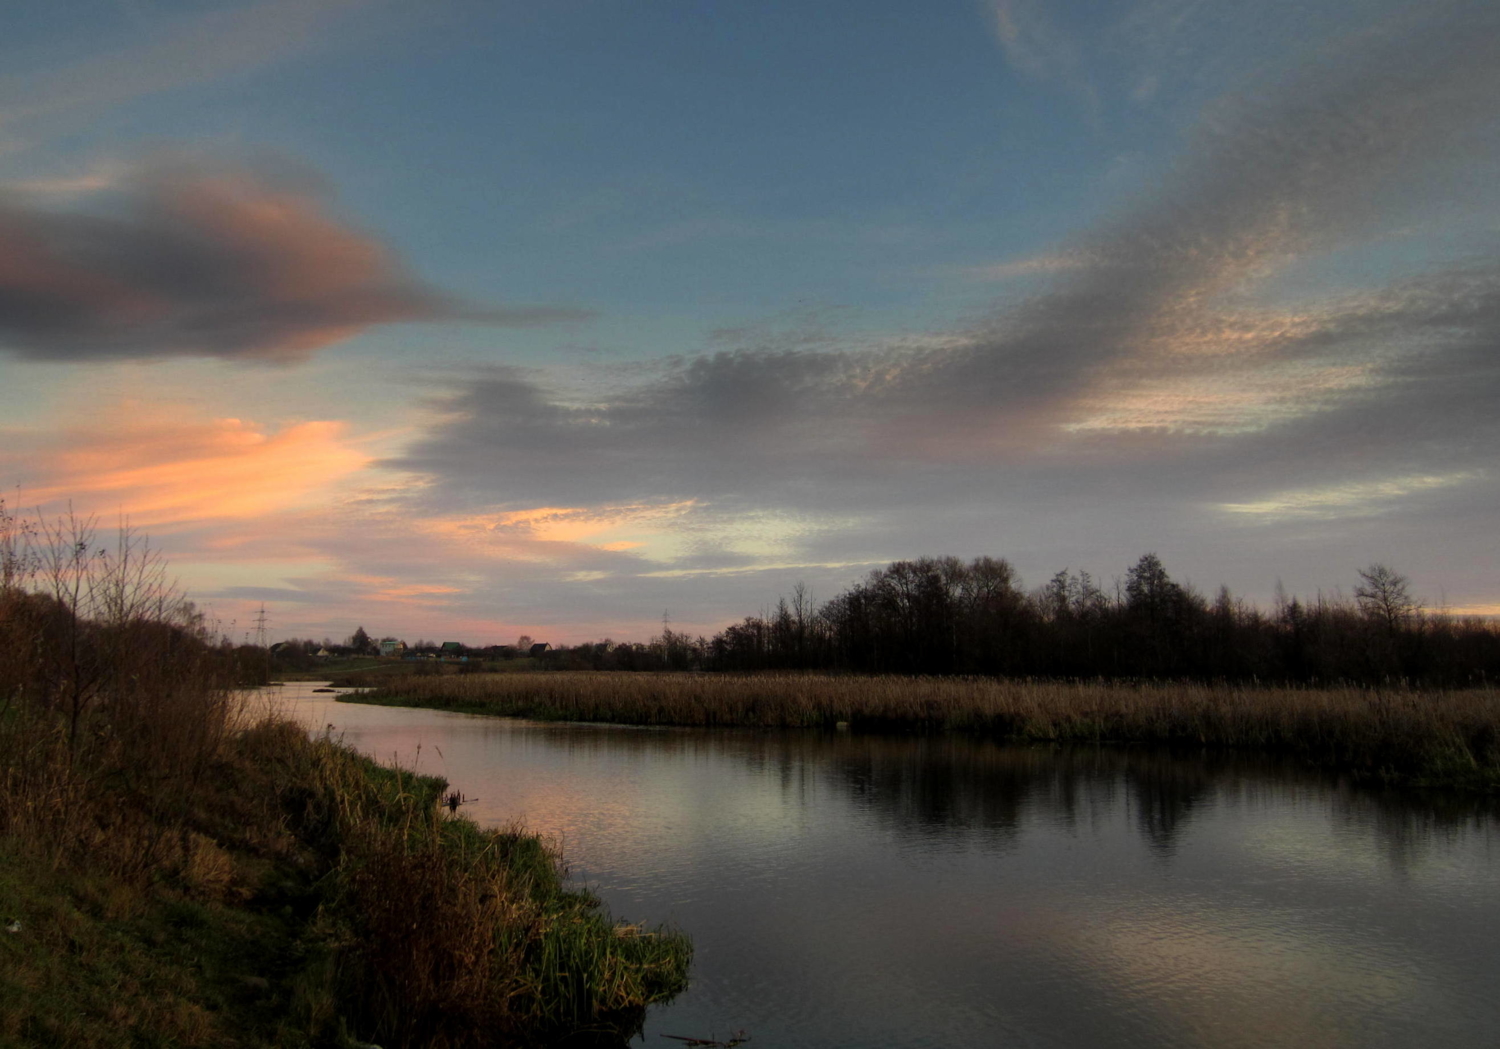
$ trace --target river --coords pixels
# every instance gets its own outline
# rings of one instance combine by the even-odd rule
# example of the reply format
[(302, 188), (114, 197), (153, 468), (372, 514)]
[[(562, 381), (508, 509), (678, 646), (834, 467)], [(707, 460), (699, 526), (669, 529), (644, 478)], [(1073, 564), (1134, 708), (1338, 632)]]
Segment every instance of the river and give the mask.
[(520, 823), (560, 844), (574, 878), (597, 891), (617, 918), (681, 926), (695, 941), (693, 986), (673, 1003), (650, 1011), (643, 1038), (647, 1045), (681, 1045), (660, 1035), (726, 1040), (742, 1030), (759, 1049), (921, 1049), (943, 1047), (1198, 1047), (1216, 1049), (1496, 1046), (1500, 1040), (1500, 817), (1494, 807), (1453, 797), (1355, 789), (1338, 778), (1263, 758), (1106, 747), (1017, 747), (951, 737), (897, 738), (839, 733), (677, 730), (531, 722), (345, 703), (299, 682), (268, 691), (277, 707), (378, 759), (444, 777), (474, 800), (463, 811), (485, 825)]

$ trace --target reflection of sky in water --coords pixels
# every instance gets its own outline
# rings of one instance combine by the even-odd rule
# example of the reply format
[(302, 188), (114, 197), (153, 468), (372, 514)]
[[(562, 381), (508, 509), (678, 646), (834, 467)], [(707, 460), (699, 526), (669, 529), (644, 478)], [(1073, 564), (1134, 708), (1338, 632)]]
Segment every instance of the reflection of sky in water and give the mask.
[(361, 750), (442, 776), (478, 800), (467, 812), (484, 823), (520, 822), (561, 842), (575, 876), (597, 887), (620, 918), (675, 922), (692, 933), (697, 951), (694, 988), (648, 1020), (648, 1045), (661, 1033), (705, 1036), (746, 1029), (759, 1045), (814, 1047), (1021, 1046), (1491, 1046), (1500, 1015), (1491, 987), (1500, 965), (1500, 862), (1494, 814), (1453, 803), (1353, 791), (1286, 765), (1242, 756), (1175, 758), (1145, 749), (1009, 748), (958, 739), (632, 729), (526, 723), (329, 702), (300, 688), (289, 702), (312, 725), (334, 724)]

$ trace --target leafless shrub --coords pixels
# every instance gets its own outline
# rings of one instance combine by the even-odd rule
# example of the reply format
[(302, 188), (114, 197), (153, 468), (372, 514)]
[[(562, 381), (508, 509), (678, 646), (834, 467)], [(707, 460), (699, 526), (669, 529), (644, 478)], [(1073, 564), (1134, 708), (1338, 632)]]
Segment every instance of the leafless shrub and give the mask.
[(112, 544), (98, 542), (94, 521), (73, 514), (23, 521), (0, 502), (0, 753), (5, 759), (0, 779), (0, 831), (30, 842), (57, 860), (86, 855), (97, 868), (135, 877), (189, 860), (175, 827), (192, 808), (205, 776), (237, 723), (237, 697), (193, 607), (166, 575), (165, 563), (144, 539), (122, 524)]

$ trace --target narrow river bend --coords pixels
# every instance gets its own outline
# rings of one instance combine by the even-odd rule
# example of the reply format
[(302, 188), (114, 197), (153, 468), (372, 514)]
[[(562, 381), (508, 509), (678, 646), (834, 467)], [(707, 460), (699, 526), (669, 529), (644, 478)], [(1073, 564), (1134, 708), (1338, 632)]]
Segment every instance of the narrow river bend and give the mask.
[(662, 1034), (725, 1039), (743, 1029), (761, 1049), (918, 1049), (922, 1047), (1357, 1047), (1496, 1046), (1500, 1021), (1500, 820), (1493, 805), (1353, 789), (1331, 777), (1268, 760), (1119, 748), (1026, 748), (960, 739), (558, 725), (342, 703), (304, 682), (265, 691), (269, 702), (317, 730), (327, 726), (365, 754), (440, 776), (477, 800), (464, 811), (485, 825), (520, 823), (559, 842), (574, 878), (597, 890), (617, 918), (682, 926), (697, 948), (692, 989), (647, 1018), (645, 1045), (671, 1046)]

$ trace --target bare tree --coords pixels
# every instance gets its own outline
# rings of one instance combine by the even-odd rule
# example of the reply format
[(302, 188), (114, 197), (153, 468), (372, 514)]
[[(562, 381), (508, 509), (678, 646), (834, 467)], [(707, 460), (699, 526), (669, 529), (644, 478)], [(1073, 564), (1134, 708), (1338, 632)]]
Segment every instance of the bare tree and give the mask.
[(1362, 613), (1368, 618), (1383, 625), (1390, 634), (1398, 633), (1408, 623), (1420, 607), (1409, 593), (1409, 579), (1383, 564), (1375, 563), (1359, 571), (1362, 582), (1355, 590), (1355, 596)]

